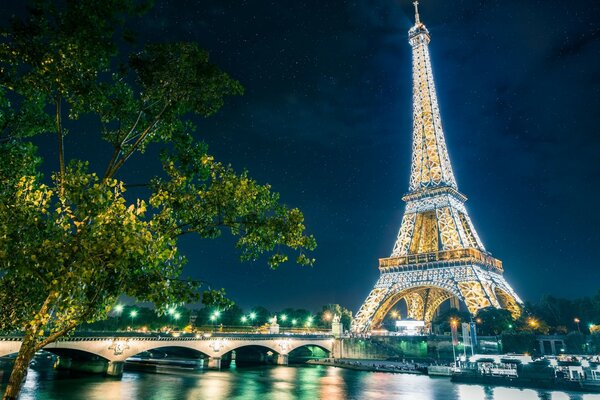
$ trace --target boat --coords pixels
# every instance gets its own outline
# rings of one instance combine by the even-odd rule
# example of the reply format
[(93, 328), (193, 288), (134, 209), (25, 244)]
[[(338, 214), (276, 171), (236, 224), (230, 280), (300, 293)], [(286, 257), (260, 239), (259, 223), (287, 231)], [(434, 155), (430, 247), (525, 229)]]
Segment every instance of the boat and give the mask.
[(521, 387), (539, 388), (555, 390), (563, 390), (600, 393), (600, 371), (597, 364), (574, 357), (559, 359), (551, 359), (541, 358), (533, 361), (530, 356), (480, 356), (474, 355), (466, 362), (462, 363), (461, 367), (453, 370), (451, 377), (452, 382)]

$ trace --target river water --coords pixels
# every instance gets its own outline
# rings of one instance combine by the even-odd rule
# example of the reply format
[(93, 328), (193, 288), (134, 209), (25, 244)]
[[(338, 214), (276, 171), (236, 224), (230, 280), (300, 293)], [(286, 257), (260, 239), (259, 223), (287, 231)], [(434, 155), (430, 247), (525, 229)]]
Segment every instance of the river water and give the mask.
[[(309, 400), (375, 399), (379, 400), (398, 399), (423, 400), (435, 399), (486, 400), (556, 400), (561, 399), (584, 400), (600, 400), (600, 395), (473, 385), (451, 383), (448, 378), (349, 370), (328, 366), (270, 366), (250, 368), (235, 368), (221, 371), (179, 372), (164, 374), (137, 372), (125, 372), (120, 379), (91, 375), (74, 375), (55, 371), (50, 367), (37, 370), (30, 369), (27, 381), (22, 391), (21, 400), (73, 400), (77, 399), (96, 400), (128, 400), (139, 399), (150, 400), (191, 399), (214, 400), (290, 400), (294, 399)], [(5, 388), (6, 375), (4, 376), (0, 392)]]

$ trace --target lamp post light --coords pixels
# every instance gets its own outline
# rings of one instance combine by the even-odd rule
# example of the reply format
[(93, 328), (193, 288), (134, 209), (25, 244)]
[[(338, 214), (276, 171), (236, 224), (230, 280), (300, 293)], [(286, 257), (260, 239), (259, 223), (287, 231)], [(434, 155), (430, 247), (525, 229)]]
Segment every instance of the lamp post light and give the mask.
[(297, 320), (296, 319), (292, 319), (291, 324), (292, 322), (293, 327), (294, 326), (297, 324)]
[(307, 319), (306, 324), (305, 324), (307, 328), (310, 328), (313, 322), (313, 317), (311, 316), (310, 315)]
[(181, 315), (179, 312), (175, 312), (173, 315), (173, 319), (177, 322), (180, 319)]
[(577, 327), (579, 333), (581, 333), (580, 328), (580, 324), (579, 326), (580, 320), (580, 319), (576, 317), (575, 319), (574, 317), (574, 322), (576, 323)]
[(117, 316), (116, 326), (116, 330), (118, 330), (119, 326), (120, 318), (122, 314), (124, 307), (122, 304), (117, 304), (114, 308), (115, 312)]
[(453, 318), (449, 321), (451, 322), (452, 338), (452, 345), (454, 362), (454, 366), (456, 369), (456, 361), (455, 342), (455, 335), (457, 335), (457, 323), (458, 323), (456, 319)]
[(215, 321), (219, 318), (221, 314), (220, 311), (216, 310), (218, 311), (214, 311), (212, 315), (211, 314), (210, 319), (213, 324), (213, 329), (214, 327)]
[(255, 312), (251, 312), (249, 315), (249, 317), (252, 323), (252, 326), (254, 326), (254, 320), (256, 319), (257, 315)]
[(136, 316), (137, 318), (138, 312), (137, 310), (133, 310), (130, 312), (131, 324), (133, 327), (133, 321)]

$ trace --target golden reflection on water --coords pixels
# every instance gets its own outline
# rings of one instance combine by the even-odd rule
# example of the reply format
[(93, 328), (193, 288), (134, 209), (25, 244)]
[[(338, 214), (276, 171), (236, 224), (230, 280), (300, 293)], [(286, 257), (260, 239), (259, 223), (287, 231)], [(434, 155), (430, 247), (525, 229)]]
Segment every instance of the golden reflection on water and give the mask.
[(326, 372), (325, 376), (322, 376), (319, 383), (320, 387), (320, 399), (335, 400), (345, 400), (347, 397), (346, 393), (345, 382), (341, 374), (341, 368), (328, 368)]
[(40, 371), (30, 370), (20, 400), (134, 400), (138, 399), (149, 400), (301, 400), (343, 400), (347, 399), (384, 400), (400, 399), (421, 400), (600, 400), (600, 395), (486, 386), (459, 384), (453, 384), (446, 378), (434, 378), (416, 375), (364, 372), (331, 367), (316, 366), (308, 367), (285, 367), (281, 366), (186, 373), (159, 374), (126, 372), (120, 380), (93, 375), (74, 376), (69, 374), (59, 375), (52, 371)]

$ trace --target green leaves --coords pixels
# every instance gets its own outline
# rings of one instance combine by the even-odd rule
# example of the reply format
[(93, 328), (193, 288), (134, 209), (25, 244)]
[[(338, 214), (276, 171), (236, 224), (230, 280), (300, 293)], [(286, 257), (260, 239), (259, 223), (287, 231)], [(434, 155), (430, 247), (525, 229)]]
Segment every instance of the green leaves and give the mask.
[[(120, 57), (116, 49), (133, 47), (126, 16), (139, 12), (144, 6), (135, 1), (93, 0), (83, 2), (68, 1), (56, 6), (44, 1), (36, 1), (27, 19), (15, 21), (0, 33), (0, 332), (24, 329), (35, 334), (38, 345), (71, 331), (78, 323), (103, 319), (120, 294), (155, 303), (159, 308), (199, 299), (198, 283), (180, 279), (185, 261), (176, 244), (181, 234), (196, 234), (199, 239), (217, 238), (226, 229), (237, 237), (241, 260), (257, 260), (264, 255), (269, 266), (274, 269), (294, 255), (298, 264), (309, 265), (315, 262), (304, 253), (316, 247), (314, 238), (305, 234), (304, 218), (300, 210), (282, 205), (277, 194), (250, 178), (247, 172), (239, 173), (208, 156), (206, 145), (194, 138), (195, 127), (190, 117), (209, 117), (220, 109), (227, 96), (243, 94), (241, 84), (209, 62), (208, 54), (193, 43), (151, 44)], [(72, 122), (84, 116), (98, 123), (87, 125), (112, 146), (104, 171), (91, 171), (87, 160), (72, 160), (61, 150), (57, 156), (61, 168), (46, 178), (40, 172), (41, 159), (30, 137), (46, 133), (56, 134), (62, 150), (65, 131), (76, 144), (80, 126)], [(130, 158), (137, 155), (163, 166), (164, 173), (153, 178), (144, 196), (126, 193), (127, 183), (118, 174)], [(202, 300), (228, 307), (224, 291), (206, 291)], [(161, 158), (153, 161), (144, 152), (149, 145), (162, 146)], [(129, 45), (118, 46), (123, 31)], [(56, 165), (55, 160), (47, 160), (46, 165)]]

